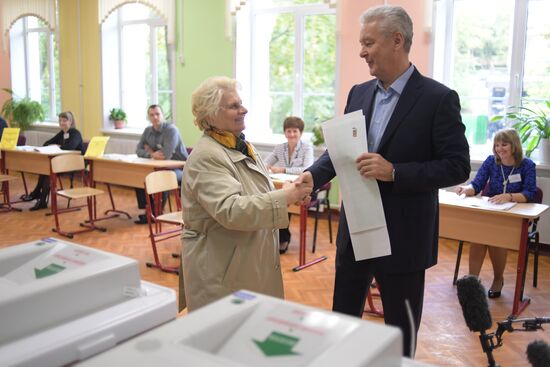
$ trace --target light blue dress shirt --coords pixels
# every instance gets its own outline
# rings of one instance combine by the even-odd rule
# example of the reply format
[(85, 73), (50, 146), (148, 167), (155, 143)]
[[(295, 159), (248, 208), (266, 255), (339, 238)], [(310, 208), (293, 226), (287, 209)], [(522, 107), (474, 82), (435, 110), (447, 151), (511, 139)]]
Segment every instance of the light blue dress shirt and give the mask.
[(373, 113), (368, 133), (368, 152), (377, 152), (379, 147), (380, 142), (400, 96), (405, 86), (414, 70), (414, 66), (411, 64), (407, 70), (385, 90), (380, 80), (378, 80)]

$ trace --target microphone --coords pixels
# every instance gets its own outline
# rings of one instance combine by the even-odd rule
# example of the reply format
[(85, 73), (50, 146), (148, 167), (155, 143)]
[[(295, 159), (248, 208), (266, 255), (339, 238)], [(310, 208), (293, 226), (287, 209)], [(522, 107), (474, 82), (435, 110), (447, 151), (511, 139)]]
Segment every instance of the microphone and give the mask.
[(494, 367), (498, 366), (495, 361), (492, 352), (496, 347), (501, 346), (493, 344), (493, 334), (487, 334), (484, 332), (492, 326), (492, 319), (490, 313), (485, 289), (479, 280), (476, 276), (467, 275), (457, 281), (457, 293), (465, 321), (468, 327), (471, 331), (480, 333), (480, 341), (483, 351), (487, 354), (488, 366)]
[(536, 340), (528, 344), (526, 352), (528, 360), (533, 367), (545, 367), (550, 366), (550, 346), (542, 340)]
[(485, 289), (477, 277), (475, 276), (468, 275), (457, 281), (457, 293), (465, 321), (470, 331), (477, 332), (483, 332), (492, 327), (492, 319), (490, 313)]

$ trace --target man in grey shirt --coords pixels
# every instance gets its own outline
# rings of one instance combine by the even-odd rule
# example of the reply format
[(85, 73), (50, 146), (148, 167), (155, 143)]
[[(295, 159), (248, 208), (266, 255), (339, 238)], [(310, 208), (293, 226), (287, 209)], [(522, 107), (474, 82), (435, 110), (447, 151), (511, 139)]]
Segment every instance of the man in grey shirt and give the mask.
[[(143, 133), (136, 149), (138, 157), (160, 160), (187, 160), (188, 153), (177, 128), (172, 124), (164, 121), (163, 111), (159, 105), (153, 104), (147, 109), (148, 118), (152, 125), (146, 128)], [(144, 189), (135, 189), (139, 209), (145, 209), (146, 205), (145, 193)], [(147, 219), (145, 214), (140, 214), (139, 219), (134, 222), (137, 224), (147, 224)], [(181, 183), (182, 175), (182, 169), (176, 169), (175, 172), (179, 183)]]

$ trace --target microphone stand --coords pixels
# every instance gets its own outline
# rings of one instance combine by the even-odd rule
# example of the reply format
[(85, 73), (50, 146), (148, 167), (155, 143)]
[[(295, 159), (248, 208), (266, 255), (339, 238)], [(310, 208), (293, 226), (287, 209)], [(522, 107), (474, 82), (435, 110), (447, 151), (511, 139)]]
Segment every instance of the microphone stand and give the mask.
[[(550, 323), (550, 317), (525, 318), (521, 319), (515, 319), (511, 316), (504, 321), (496, 323), (498, 324), (497, 330), (493, 333), (485, 333), (485, 331), (481, 331), (479, 336), (483, 351), (483, 352), (487, 354), (488, 363), (488, 367), (500, 367), (496, 363), (493, 356), (492, 351), (497, 348), (503, 346), (503, 336), (504, 332), (525, 331), (531, 331), (542, 330), (542, 324)], [(522, 323), (522, 328), (514, 328), (513, 323)], [(496, 338), (496, 345), (494, 339), (494, 338)]]

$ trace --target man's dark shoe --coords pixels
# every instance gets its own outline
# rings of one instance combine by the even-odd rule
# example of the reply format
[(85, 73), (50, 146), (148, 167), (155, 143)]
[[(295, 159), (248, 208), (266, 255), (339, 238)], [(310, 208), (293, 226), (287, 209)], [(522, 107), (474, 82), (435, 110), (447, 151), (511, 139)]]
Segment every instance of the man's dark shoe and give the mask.
[(147, 221), (147, 216), (145, 214), (141, 214), (137, 217), (140, 219), (134, 221), (134, 223), (139, 224), (145, 224), (149, 223)]

